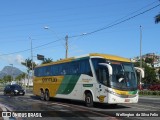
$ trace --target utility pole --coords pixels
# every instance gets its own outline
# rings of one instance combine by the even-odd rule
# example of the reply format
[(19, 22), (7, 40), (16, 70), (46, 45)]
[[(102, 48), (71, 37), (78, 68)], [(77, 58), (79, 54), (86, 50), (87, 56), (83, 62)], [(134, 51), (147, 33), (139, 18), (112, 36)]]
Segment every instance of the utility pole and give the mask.
[(9, 64), (12, 66), (11, 75), (11, 83), (13, 80), (13, 64)]
[(66, 53), (65, 58), (68, 58), (68, 35), (66, 35), (65, 39), (66, 43), (65, 48), (66, 46)]
[[(31, 69), (32, 73), (31, 76), (31, 80), (33, 77), (33, 50), (32, 43), (32, 39), (33, 38), (29, 37), (31, 41)], [(28, 88), (29, 86), (29, 80), (28, 82)]]
[[(140, 68), (142, 68), (142, 26), (140, 26)], [(141, 73), (140, 76), (140, 91), (142, 88), (142, 82)]]
[(140, 68), (142, 68), (142, 26), (140, 26)]
[[(28, 69), (25, 75), (25, 79), (24, 83), (25, 87), (25, 94), (26, 92), (26, 82), (27, 84), (26, 79), (28, 79), (28, 85), (29, 83), (29, 78), (27, 77)], [(25, 60), (26, 68), (28, 66), (27, 61), (28, 60)]]

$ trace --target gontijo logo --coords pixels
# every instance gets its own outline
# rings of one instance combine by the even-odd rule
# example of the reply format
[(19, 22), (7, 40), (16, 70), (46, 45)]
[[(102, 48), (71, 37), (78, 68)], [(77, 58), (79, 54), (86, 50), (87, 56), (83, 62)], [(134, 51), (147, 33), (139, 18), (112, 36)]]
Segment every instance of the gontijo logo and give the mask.
[(46, 77), (48, 78), (42, 78), (42, 82), (44, 83), (45, 82), (57, 82), (57, 78), (53, 77), (54, 78), (50, 77)]

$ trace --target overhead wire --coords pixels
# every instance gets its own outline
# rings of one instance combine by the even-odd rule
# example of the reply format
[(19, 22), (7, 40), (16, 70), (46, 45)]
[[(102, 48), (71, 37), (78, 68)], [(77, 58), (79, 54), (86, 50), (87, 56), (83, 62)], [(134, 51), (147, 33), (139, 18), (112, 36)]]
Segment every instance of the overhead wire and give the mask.
[[(135, 13), (147, 7), (152, 5), (157, 2), (160, 2), (156, 0), (156, 1), (153, 2), (135, 11), (131, 13), (130, 13), (127, 15), (121, 18), (116, 20), (113, 22), (112, 22), (109, 24), (108, 25), (112, 24), (122, 19)], [(13, 27), (17, 26), (15, 27), (20, 26), (24, 26), (28, 25), (26, 26), (32, 25), (30, 26), (37, 24), (37, 25), (40, 24), (44, 24), (44, 22), (37, 22), (39, 23), (35, 22), (37, 23), (31, 23), (19, 25), (15, 25), (11, 26), (12, 25), (8, 26), (9, 27)], [(5, 28), (7, 28), (7, 27), (6, 25)], [(51, 19), (50, 23), (52, 21)], [(92, 17), (91, 19), (93, 19)], [(71, 21), (70, 19), (69, 21)], [(78, 17), (78, 19), (79, 19), (79, 18)], [(65, 21), (66, 21), (66, 20), (65, 19)], [(55, 22), (55, 21), (54, 20), (54, 22)], [(1, 25), (1, 27), (2, 27), (2, 26)], [(21, 31), (22, 31), (22, 30), (21, 29)]]
[(145, 8), (149, 7), (150, 6), (159, 1), (157, 1), (157, 0), (153, 2), (148, 4), (145, 6), (135, 11), (130, 13), (119, 19), (115, 20), (115, 21), (110, 23), (109, 25), (114, 23), (125, 18), (134, 14), (144, 9)]
[[(48, 20), (50, 21), (41, 22), (37, 22), (37, 21), (34, 23), (29, 23), (16, 25), (12, 25), (6, 26), (7, 25), (3, 26), (0, 26), (1, 27), (3, 27), (3, 29), (9, 28), (14, 27), (12, 28), (16, 27), (27, 26), (31, 26), (37, 24), (35, 25), (43, 24), (47, 22), (53, 22), (53, 20)], [(144, 8), (153, 4), (157, 2), (157, 0), (153, 2), (142, 8), (140, 9), (144, 9)], [(81, 18), (77, 18), (76, 21), (80, 19)], [(60, 22), (64, 22), (64, 20), (60, 21)], [(25, 14), (22, 15), (24, 15), (28, 14), (26, 12)], [(91, 17), (90, 19), (95, 19)], [(70, 19), (67, 21), (72, 21)], [(30, 12), (28, 13), (30, 16)], [(16, 15), (20, 15), (18, 14), (16, 13)], [(138, 9), (136, 12), (139, 11)], [(54, 18), (57, 16), (52, 17)], [(30, 19), (31, 18), (27, 19), (30, 20)], [(60, 20), (57, 21), (58, 23), (59, 21)], [(33, 11), (32, 14), (34, 13)], [(40, 13), (42, 12), (37, 12)], [(37, 13), (36, 11), (35, 13)], [(17, 21), (16, 19), (15, 21)], [(76, 14), (76, 13), (75, 12), (75, 14)], [(14, 14), (13, 13), (13, 15), (14, 15)], [(67, 16), (68, 16), (68, 15), (67, 14)], [(44, 16), (43, 15), (43, 17), (44, 17)], [(64, 16), (63, 15), (63, 17), (64, 17)], [(25, 19), (26, 21), (26, 18)], [(88, 18), (87, 17), (87, 19), (88, 19)], [(13, 20), (12, 21), (13, 23)], [(22, 21), (22, 20), (21, 19), (21, 21)], [(65, 21), (66, 21), (66, 20), (65, 19)], [(55, 21), (54, 20), (54, 22), (55, 22)]]
[(115, 26), (130, 20), (145, 13), (150, 11), (160, 6), (160, 4), (157, 5), (144, 11), (130, 17), (123, 20), (119, 22), (117, 22), (113, 24), (103, 27), (93, 31), (79, 35), (75, 35), (68, 37), (71, 38), (72, 38), (80, 36), (84, 36), (89, 35), (94, 33), (99, 32), (104, 30)]
[[(109, 25), (98, 29), (87, 33), (85, 33), (78, 35), (69, 36), (68, 38), (72, 38), (84, 36), (90, 35), (104, 30), (115, 26), (130, 20), (145, 13), (150, 11), (160, 6), (160, 4), (157, 5), (146, 10), (130, 17), (115, 23), (110, 25), (109, 23)], [(32, 49), (35, 49), (39, 48), (45, 46), (46, 46), (55, 42), (59, 41), (63, 39), (64, 41), (64, 38), (60, 39), (59, 39), (48, 43), (37, 46)], [(27, 50), (18, 51), (6, 54), (1, 54), (0, 56), (8, 55), (13, 54), (24, 52), (31, 50), (31, 49), (25, 49)], [(135, 13), (134, 11), (132, 14)], [(118, 21), (117, 19), (116, 21)]]
[[(64, 40), (64, 37), (63, 39), (59, 39), (48, 43), (44, 44), (34, 47), (32, 49), (36, 49), (44, 46), (49, 45), (58, 41)], [(4, 56), (14, 54), (25, 52), (32, 50), (30, 49), (32, 48), (29, 49), (27, 49), (19, 51), (9, 53), (5, 54), (1, 54), (0, 56)]]

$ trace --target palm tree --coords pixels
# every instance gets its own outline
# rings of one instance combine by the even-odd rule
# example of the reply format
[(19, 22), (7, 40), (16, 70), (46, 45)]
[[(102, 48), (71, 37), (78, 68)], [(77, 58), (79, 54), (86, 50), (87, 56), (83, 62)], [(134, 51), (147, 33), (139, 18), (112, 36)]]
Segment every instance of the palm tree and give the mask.
[(43, 60), (42, 64), (50, 63), (54, 61), (50, 58), (44, 58), (44, 62)]
[(160, 12), (159, 14), (155, 16), (155, 22), (157, 25), (160, 21)]
[[(20, 63), (28, 68), (28, 70), (32, 70), (32, 60), (28, 58), (28, 59), (25, 60), (25, 62), (22, 62)], [(33, 70), (36, 65), (35, 62), (33, 62)]]
[[(28, 58), (29, 59), (27, 59), (23, 62), (21, 62), (21, 64), (27, 67), (27, 75), (29, 76), (29, 73), (32, 69), (32, 60)], [(35, 62), (33, 62), (33, 71), (35, 67), (36, 66), (37, 66)], [(28, 78), (28, 88), (29, 86), (29, 77)]]

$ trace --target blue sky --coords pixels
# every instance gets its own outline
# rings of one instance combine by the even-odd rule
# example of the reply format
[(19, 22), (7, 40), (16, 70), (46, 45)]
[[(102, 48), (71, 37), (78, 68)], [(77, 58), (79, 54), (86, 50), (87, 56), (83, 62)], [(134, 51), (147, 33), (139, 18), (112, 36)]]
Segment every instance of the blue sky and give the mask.
[[(68, 35), (69, 36), (80, 35), (91, 32), (115, 23), (116, 20), (120, 19), (119, 22), (133, 16), (138, 14), (159, 4), (160, 4), (159, 0), (66, 0), (22, 0), (3, 0), (0, 4), (0, 63), (0, 70), (5, 66), (12, 64), (17, 67), (24, 71), (27, 69), (21, 65), (20, 62), (28, 58), (31, 58), (30, 48), (31, 38), (33, 45), (33, 55), (41, 54), (48, 58), (52, 58), (53, 60), (57, 60), (65, 57), (65, 36)], [(151, 53), (160, 54), (160, 41), (159, 43), (160, 35), (160, 24), (154, 24), (154, 16), (160, 12), (160, 6), (156, 8), (132, 19), (107, 29), (88, 35), (81, 36), (73, 38), (69, 38), (69, 57), (81, 55), (91, 53), (104, 53), (117, 55), (122, 56), (128, 58), (132, 58), (139, 55), (140, 27), (141, 24), (142, 28), (142, 54)], [(35, 57), (34, 58), (34, 62), (41, 63)], [(49, 29), (44, 29), (45, 25), (49, 27)], [(42, 47), (36, 48), (36, 47), (42, 45)], [(56, 40), (60, 40), (56, 42)]]

